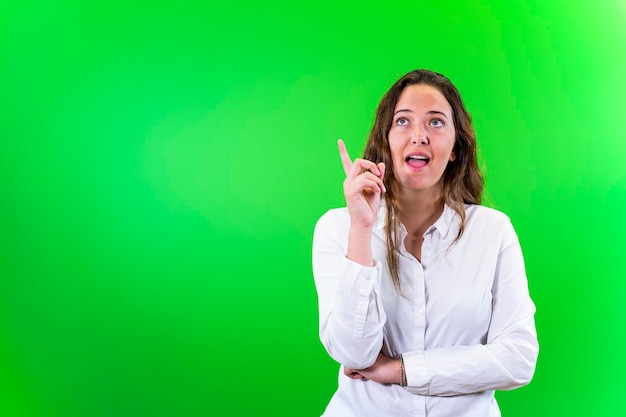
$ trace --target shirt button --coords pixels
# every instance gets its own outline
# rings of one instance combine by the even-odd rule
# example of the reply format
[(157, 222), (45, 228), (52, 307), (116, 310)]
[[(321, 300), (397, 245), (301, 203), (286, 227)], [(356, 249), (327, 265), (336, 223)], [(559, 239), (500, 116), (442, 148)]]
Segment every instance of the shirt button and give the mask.
[(422, 308), (418, 308), (418, 310), (417, 310), (419, 314), (422, 314), (423, 313), (423, 309)]

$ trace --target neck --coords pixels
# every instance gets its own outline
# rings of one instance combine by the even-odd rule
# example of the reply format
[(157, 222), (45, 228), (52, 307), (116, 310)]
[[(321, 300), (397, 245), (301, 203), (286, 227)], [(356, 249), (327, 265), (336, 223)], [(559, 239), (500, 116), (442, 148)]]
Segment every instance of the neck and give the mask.
[(408, 191), (404, 190), (398, 198), (400, 219), (407, 231), (409, 236), (416, 236), (421, 237), (426, 231), (440, 216), (443, 211), (444, 205), (444, 201), (441, 190), (430, 190)]

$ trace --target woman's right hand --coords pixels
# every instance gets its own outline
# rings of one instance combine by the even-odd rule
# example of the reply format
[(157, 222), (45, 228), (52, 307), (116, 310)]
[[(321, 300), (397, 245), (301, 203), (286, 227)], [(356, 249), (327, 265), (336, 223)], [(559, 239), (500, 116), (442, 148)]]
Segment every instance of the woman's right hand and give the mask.
[(343, 184), (344, 193), (351, 220), (351, 228), (360, 228), (363, 230), (371, 230), (380, 205), (382, 193), (387, 192), (383, 182), (385, 170), (385, 166), (383, 162), (377, 164), (371, 161), (359, 158), (352, 161), (348, 153), (345, 144), (340, 138), (338, 141), (339, 151), (344, 170), (346, 174), (346, 178)]

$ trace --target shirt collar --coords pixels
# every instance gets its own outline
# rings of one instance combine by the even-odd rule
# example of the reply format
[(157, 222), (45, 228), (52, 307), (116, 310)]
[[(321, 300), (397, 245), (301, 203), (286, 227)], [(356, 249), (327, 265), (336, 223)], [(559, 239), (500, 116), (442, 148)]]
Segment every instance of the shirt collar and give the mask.
[(457, 213), (445, 203), (444, 208), (442, 213), (435, 223), (431, 226), (427, 232), (428, 233), (437, 229), (443, 239), (446, 237), (452, 225), (454, 219)]
[[(449, 206), (445, 203), (443, 212), (433, 225), (428, 229), (426, 233), (430, 233), (436, 229), (444, 239), (445, 238), (452, 226), (454, 220), (456, 216), (456, 212)], [(380, 231), (383, 230), (386, 225), (386, 216), (387, 212), (385, 200), (381, 200), (380, 207), (377, 216), (375, 225), (376, 229)]]

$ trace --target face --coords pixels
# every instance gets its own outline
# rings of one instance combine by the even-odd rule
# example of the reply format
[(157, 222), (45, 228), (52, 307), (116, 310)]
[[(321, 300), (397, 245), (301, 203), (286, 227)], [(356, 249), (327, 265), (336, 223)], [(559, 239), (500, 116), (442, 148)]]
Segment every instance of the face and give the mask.
[(453, 151), (455, 140), (455, 129), (451, 106), (440, 91), (434, 87), (423, 84), (417, 84), (406, 87), (401, 94), (395, 107), (393, 120), (388, 136), (395, 177), (401, 186), (403, 191), (420, 190), (441, 191), (443, 184), (443, 174), (449, 162), (454, 160), (456, 156)]

